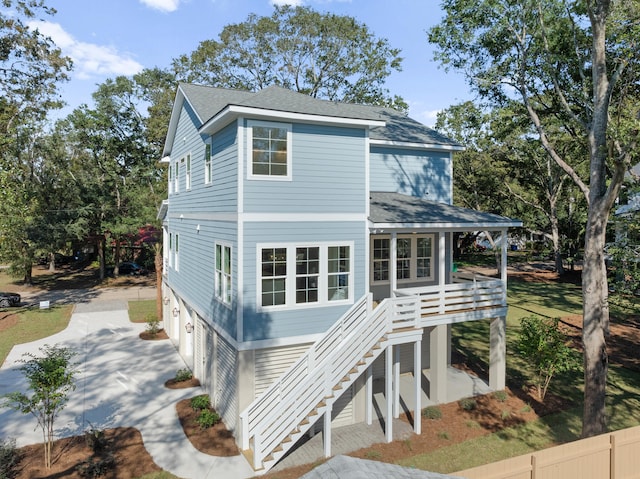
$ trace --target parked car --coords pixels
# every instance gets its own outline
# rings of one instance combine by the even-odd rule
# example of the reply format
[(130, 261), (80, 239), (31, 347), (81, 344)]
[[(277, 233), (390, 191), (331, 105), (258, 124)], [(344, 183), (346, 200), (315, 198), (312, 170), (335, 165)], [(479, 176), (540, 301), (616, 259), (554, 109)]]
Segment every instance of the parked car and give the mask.
[(19, 306), (21, 302), (21, 298), (19, 294), (15, 293), (5, 292), (0, 292), (0, 308), (6, 308), (12, 306)]
[(121, 262), (118, 267), (120, 275), (145, 275), (147, 272), (145, 268), (134, 262)]

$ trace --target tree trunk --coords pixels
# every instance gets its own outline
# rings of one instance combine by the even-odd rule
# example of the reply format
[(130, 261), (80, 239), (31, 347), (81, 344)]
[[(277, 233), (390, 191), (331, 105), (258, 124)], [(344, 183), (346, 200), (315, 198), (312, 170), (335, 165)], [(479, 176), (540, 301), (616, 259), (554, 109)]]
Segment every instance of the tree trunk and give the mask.
[(55, 254), (54, 252), (50, 252), (49, 255), (49, 272), (55, 272), (56, 269), (55, 264)]
[(163, 261), (162, 250), (160, 243), (157, 243), (154, 247), (154, 253), (155, 251), (154, 259), (156, 279), (156, 290), (157, 294), (156, 301), (156, 309), (158, 320), (163, 321), (163, 312), (162, 289)]
[(98, 247), (99, 269), (99, 274), (100, 280), (105, 280), (105, 239), (103, 235), (98, 241)]
[(605, 404), (606, 388), (608, 369), (608, 359), (606, 347), (606, 339), (609, 329), (608, 291), (604, 255), (605, 236), (608, 210), (604, 212), (599, 204), (592, 204), (589, 213), (585, 243), (584, 266), (582, 276), (583, 302), (583, 333), (582, 337), (584, 350), (584, 386), (583, 437), (589, 437), (607, 432)]
[(115, 260), (114, 269), (114, 277), (118, 278), (119, 274), (119, 265), (120, 261), (121, 249), (120, 241), (118, 237), (116, 237), (115, 240), (115, 247), (114, 262)]
[(555, 215), (555, 211), (552, 211), (551, 220), (551, 232), (554, 257), (555, 267), (555, 271), (560, 275), (565, 273), (563, 264), (562, 255), (562, 250), (560, 244), (560, 239), (557, 216)]

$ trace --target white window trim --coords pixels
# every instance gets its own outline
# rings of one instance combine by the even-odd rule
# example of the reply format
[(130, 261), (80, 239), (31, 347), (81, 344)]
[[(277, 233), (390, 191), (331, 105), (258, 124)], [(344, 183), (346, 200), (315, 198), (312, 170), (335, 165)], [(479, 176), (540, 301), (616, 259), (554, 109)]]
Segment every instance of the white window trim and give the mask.
[(174, 161), (174, 173), (173, 177), (174, 183), (173, 193), (175, 194), (179, 193), (179, 170), (180, 172), (179, 165), (179, 160)]
[[(218, 302), (226, 306), (231, 307), (231, 305), (233, 294), (233, 248), (230, 243), (222, 242), (215, 242), (214, 248), (214, 296)], [(220, 246), (223, 251), (227, 248), (229, 249), (230, 261), (230, 271), (228, 285), (225, 277), (224, 269), (221, 270), (223, 279), (223, 283), (221, 286), (222, 296), (218, 296), (218, 280), (217, 257), (217, 247)], [(229, 286), (231, 298), (227, 301), (225, 292)], [(224, 268), (224, 255), (220, 265)]]
[(181, 162), (184, 161), (185, 167), (185, 190), (187, 191), (191, 190), (192, 182), (192, 162), (191, 153), (187, 153), (181, 160)]
[[(272, 311), (293, 310), (353, 304), (354, 292), (354, 242), (347, 241), (323, 242), (279, 243), (261, 243), (256, 245), (256, 299), (257, 311)], [(286, 299), (286, 304), (269, 306), (262, 306), (262, 272), (261, 267), (262, 249), (287, 248)], [(308, 248), (310, 247), (319, 247), (319, 256), (318, 301), (311, 303), (296, 303), (296, 248)], [(329, 301), (328, 294), (328, 253), (329, 247), (349, 247), (348, 293), (346, 299)]]
[[(248, 120), (247, 123), (247, 179), (252, 180), (281, 181), (292, 181), (292, 144), (293, 142), (292, 125), (287, 123), (253, 120)], [(253, 174), (253, 126), (280, 128), (287, 129), (287, 175), (261, 175)]]
[(173, 232), (169, 232), (169, 236), (168, 247), (169, 251), (168, 252), (168, 267), (173, 268), (174, 261), (173, 258), (173, 247), (174, 243)]
[[(397, 235), (397, 239), (415, 239), (411, 244), (410, 271), (410, 279), (397, 279), (397, 284), (402, 284), (428, 282), (433, 281), (435, 277), (435, 248), (436, 234), (401, 234)], [(431, 237), (431, 252), (430, 273), (428, 276), (420, 277), (417, 276), (417, 238), (427, 238)], [(390, 243), (390, 248), (393, 247), (391, 239), (391, 235), (372, 235), (370, 238), (370, 249), (371, 253), (370, 264), (370, 283), (377, 285), (385, 285), (391, 283), (390, 279), (384, 280), (374, 280), (373, 254), (374, 248), (374, 239), (388, 239)], [(389, 276), (392, 272), (391, 262), (395, 256), (397, 262), (399, 258), (390, 251), (389, 264)]]
[(173, 266), (175, 271), (179, 271), (179, 234), (175, 232), (174, 237), (174, 266)]
[(204, 165), (204, 185), (210, 185), (213, 180), (213, 170), (212, 147), (211, 140), (210, 138), (205, 142)]

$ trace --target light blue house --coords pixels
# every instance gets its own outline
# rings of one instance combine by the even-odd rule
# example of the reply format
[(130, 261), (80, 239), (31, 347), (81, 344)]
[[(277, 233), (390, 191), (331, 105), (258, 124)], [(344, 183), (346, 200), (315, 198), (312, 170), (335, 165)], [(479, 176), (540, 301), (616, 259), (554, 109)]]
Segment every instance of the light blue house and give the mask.
[[(475, 320), (491, 321), (489, 386), (501, 390), (505, 382), (506, 250), (503, 246), (502, 278), (482, 278), (452, 272), (452, 244), (456, 232), (484, 230), (505, 232), (519, 221), (452, 206), (452, 153), (462, 146), (394, 110), (319, 100), (275, 86), (254, 93), (183, 84), (178, 87), (162, 161), (169, 167), (169, 196), (161, 209), (164, 237), (164, 326), (245, 451), (249, 451), (257, 470), (267, 470), (305, 433), (323, 430), (326, 455), (330, 455), (332, 426), (372, 420), (374, 379), (383, 380), (387, 416), (400, 414), (400, 400), (420, 410), (422, 393), (435, 402), (447, 401), (451, 323)], [(411, 400), (399, 397), (401, 374), (413, 376), (415, 387)], [(429, 373), (428, 391), (422, 389), (423, 369)]]

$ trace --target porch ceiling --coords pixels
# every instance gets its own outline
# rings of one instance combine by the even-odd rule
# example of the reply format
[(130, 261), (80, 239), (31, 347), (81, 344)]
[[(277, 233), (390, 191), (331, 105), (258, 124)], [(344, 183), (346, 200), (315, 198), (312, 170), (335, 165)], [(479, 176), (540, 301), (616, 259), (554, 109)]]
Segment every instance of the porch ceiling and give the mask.
[(374, 229), (418, 229), (468, 231), (483, 230), (495, 230), (523, 226), (521, 221), (490, 213), (483, 212), (446, 204), (439, 203), (403, 194), (388, 192), (370, 192), (370, 226)]

